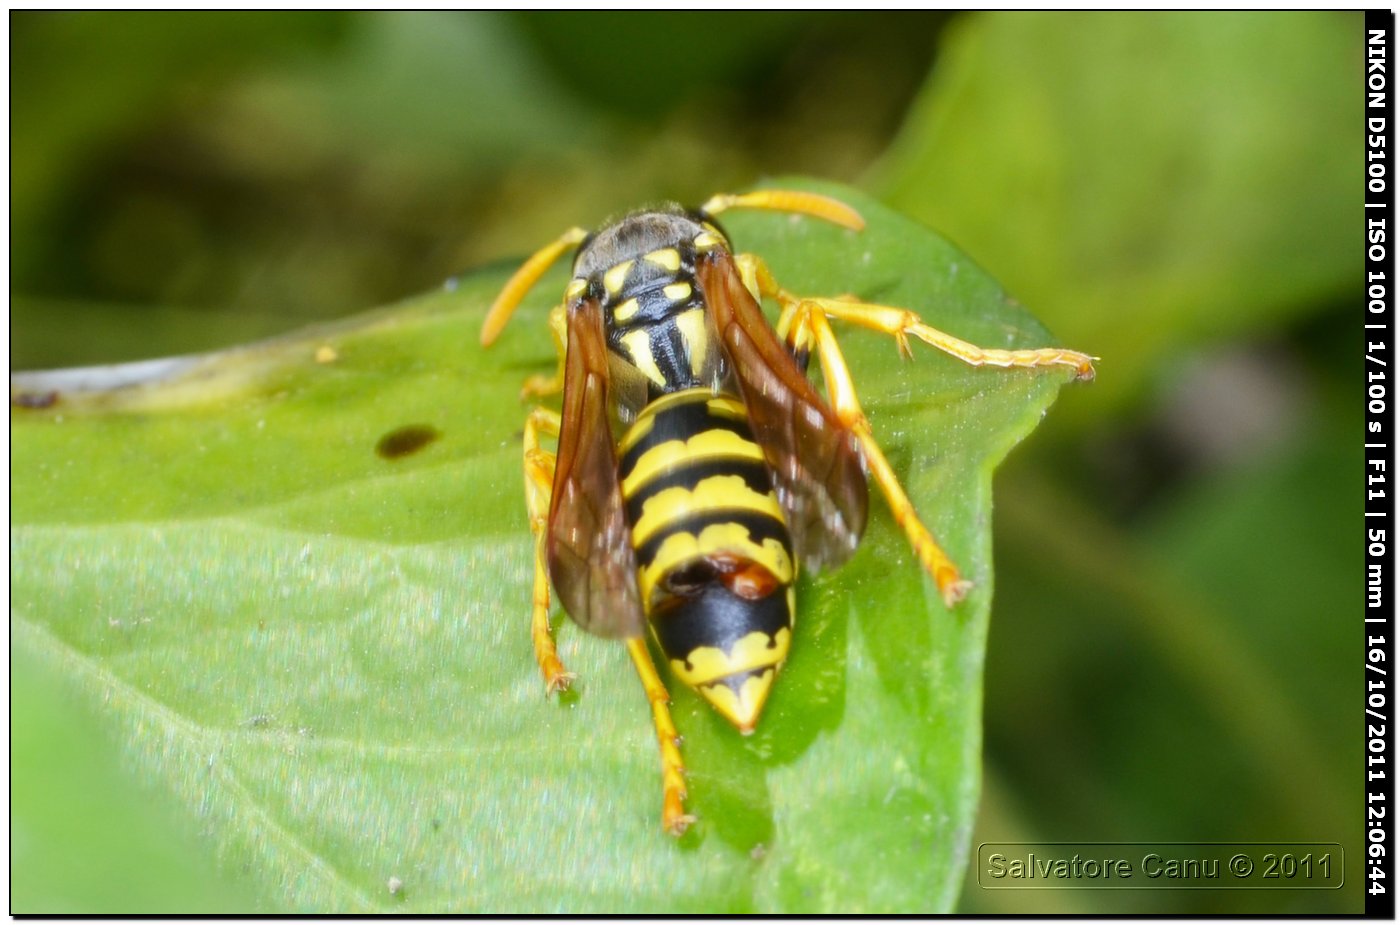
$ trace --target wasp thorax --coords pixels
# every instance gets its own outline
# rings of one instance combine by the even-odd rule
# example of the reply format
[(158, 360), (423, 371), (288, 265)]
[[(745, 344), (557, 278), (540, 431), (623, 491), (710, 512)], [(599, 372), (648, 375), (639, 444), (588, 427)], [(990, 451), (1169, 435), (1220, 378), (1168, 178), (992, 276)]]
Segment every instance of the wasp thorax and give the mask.
[(631, 214), (597, 232), (580, 246), (575, 260), (574, 275), (580, 277), (593, 277), (626, 261), (636, 259), (647, 253), (690, 242), (707, 230), (706, 225), (676, 205), (666, 210), (645, 211)]

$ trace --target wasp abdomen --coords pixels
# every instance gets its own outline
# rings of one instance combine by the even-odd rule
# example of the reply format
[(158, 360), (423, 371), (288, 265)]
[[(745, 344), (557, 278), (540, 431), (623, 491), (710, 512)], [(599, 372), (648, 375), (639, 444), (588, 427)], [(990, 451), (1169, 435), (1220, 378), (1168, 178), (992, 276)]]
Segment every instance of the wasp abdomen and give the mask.
[(736, 398), (703, 387), (668, 394), (644, 408), (619, 446), (619, 474), (638, 566), (638, 585), (648, 622), (678, 677), (695, 688), (743, 731), (751, 731), (790, 644), (794, 614), (792, 585), (796, 576), (791, 539), (762, 450), (753, 438), (744, 405)]

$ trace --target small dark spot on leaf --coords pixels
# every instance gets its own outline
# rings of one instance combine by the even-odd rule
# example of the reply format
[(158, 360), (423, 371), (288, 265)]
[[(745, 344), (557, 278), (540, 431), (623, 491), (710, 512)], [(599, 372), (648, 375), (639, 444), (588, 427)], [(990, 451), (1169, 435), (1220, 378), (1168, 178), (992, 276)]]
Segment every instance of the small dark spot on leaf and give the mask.
[(391, 460), (401, 458), (419, 451), (442, 436), (436, 428), (426, 424), (410, 424), (395, 429), (382, 436), (376, 445), (376, 453), (382, 458)]
[(54, 390), (39, 392), (12, 392), (11, 403), (13, 407), (36, 409), (42, 409), (51, 407), (56, 404), (59, 398), (59, 392)]

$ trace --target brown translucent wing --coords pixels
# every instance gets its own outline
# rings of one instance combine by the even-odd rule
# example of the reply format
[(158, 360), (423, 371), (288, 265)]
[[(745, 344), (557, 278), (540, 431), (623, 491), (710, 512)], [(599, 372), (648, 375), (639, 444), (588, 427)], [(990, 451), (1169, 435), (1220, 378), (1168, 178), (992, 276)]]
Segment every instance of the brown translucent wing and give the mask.
[(596, 299), (584, 299), (570, 305), (561, 426), (548, 526), (547, 554), (550, 577), (562, 605), (573, 620), (592, 633), (609, 637), (631, 637), (641, 635), (644, 622), (636, 581), (636, 564), (618, 480), (614, 443), (609, 425), (608, 390), (608, 355), (601, 307)]
[(864, 528), (867, 509), (867, 482), (857, 437), (840, 422), (766, 320), (755, 297), (744, 286), (730, 253), (717, 251), (699, 258), (696, 271), (724, 350), (738, 382), (755, 436), (774, 474), (777, 497), (787, 517), (796, 553), (805, 567), (814, 571), (840, 565), (854, 552)]

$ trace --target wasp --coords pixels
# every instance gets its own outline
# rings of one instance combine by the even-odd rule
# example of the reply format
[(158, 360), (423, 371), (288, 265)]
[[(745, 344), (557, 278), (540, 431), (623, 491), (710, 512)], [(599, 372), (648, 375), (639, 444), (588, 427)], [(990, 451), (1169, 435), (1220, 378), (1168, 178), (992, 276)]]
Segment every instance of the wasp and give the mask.
[[(971, 587), (922, 523), (871, 431), (830, 321), (835, 320), (889, 334), (906, 357), (911, 336), (976, 367), (1071, 367), (1083, 380), (1093, 377), (1093, 356), (1060, 348), (1005, 350), (982, 348), (928, 326), (911, 310), (841, 298), (798, 297), (781, 287), (760, 257), (736, 251), (715, 217), (729, 209), (746, 208), (798, 213), (860, 232), (865, 220), (850, 206), (829, 197), (801, 191), (763, 190), (714, 196), (696, 210), (671, 204), (632, 212), (594, 232), (574, 227), (532, 255), (512, 276), (488, 311), (480, 337), (484, 347), (494, 343), (523, 297), (554, 262), (573, 248), (573, 276), (548, 320), (559, 357), (555, 374), (528, 378), (522, 395), (540, 397), (562, 392), (562, 412), (538, 406), (527, 416), (523, 443), (527, 511), (535, 545), (531, 638), (548, 694), (564, 689), (576, 678), (559, 661), (549, 622), (551, 584), (567, 614), (588, 632), (624, 640), (651, 706), (663, 765), (663, 828), (679, 836), (695, 819), (685, 811), (685, 771), (666, 689), (644, 638), (649, 630), (674, 675), (697, 691), (743, 734), (751, 733), (793, 641), (796, 576), (841, 565), (855, 551), (867, 518), (867, 473), (883, 494), (896, 521), (950, 609)], [(821, 367), (827, 397), (815, 389), (806, 370), (814, 353)], [(781, 308), (777, 327), (770, 326), (759, 306), (766, 297)]]

